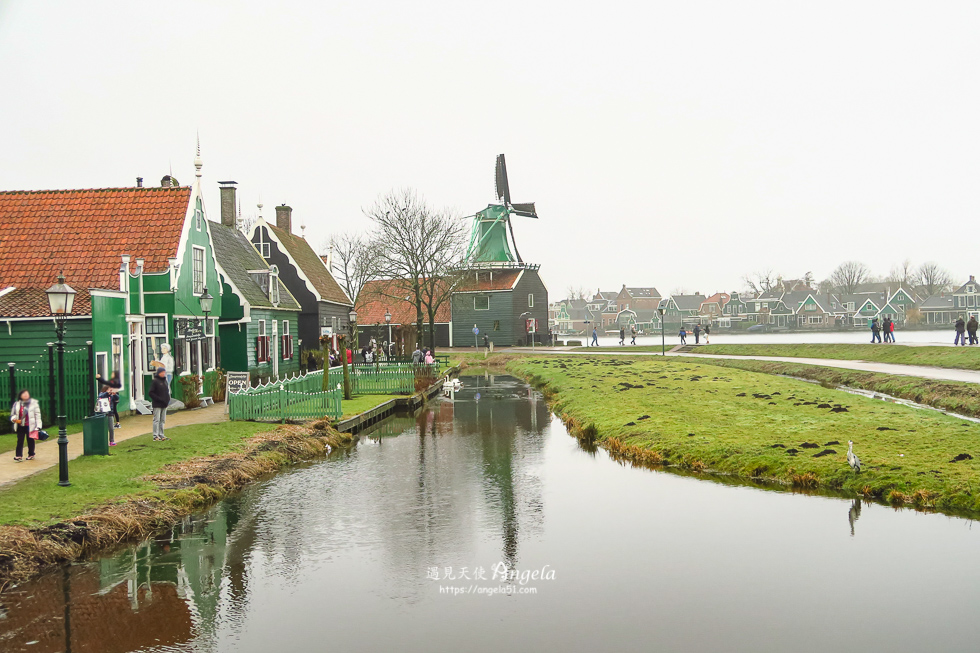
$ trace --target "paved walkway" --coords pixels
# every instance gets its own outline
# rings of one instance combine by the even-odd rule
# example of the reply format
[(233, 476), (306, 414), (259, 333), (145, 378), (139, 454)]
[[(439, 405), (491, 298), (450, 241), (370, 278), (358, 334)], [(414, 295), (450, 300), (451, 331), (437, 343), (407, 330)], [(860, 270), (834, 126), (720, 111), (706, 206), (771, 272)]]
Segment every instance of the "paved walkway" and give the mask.
[[(14, 462), (14, 450), (0, 454), (0, 486), (13, 482), (58, 464), (57, 428), (46, 424), (45, 429), (51, 436), (47, 441), (37, 443), (36, 458), (32, 461)], [(205, 408), (179, 411), (168, 415), (166, 424), (167, 428), (185, 425), (222, 422), (228, 420), (223, 402)], [(152, 432), (152, 415), (137, 415), (121, 419), (121, 427), (115, 430), (114, 439), (118, 442)], [(70, 460), (81, 456), (83, 451), (83, 438), (81, 432), (69, 436), (68, 455)]]
[[(716, 355), (682, 352), (667, 350), (667, 357), (705, 358), (737, 360), (751, 360), (803, 364), (853, 370), (958, 382), (980, 383), (980, 371), (974, 370), (883, 363), (858, 360), (848, 360), (767, 356)], [(537, 349), (536, 353), (547, 354), (578, 355), (601, 355), (661, 356), (660, 352), (639, 352), (624, 348), (619, 351), (603, 351), (594, 353), (587, 351), (572, 351), (571, 348), (549, 347)], [(530, 353), (526, 348), (516, 349), (499, 348), (497, 353), (512, 352)]]

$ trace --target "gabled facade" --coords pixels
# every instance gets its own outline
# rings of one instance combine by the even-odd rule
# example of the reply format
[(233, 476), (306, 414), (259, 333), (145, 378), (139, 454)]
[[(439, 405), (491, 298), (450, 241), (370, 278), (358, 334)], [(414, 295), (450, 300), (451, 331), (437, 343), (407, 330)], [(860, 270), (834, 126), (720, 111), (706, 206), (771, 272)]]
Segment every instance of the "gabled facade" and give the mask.
[(174, 186), (169, 175), (164, 186), (85, 190), (37, 191), (7, 191), (0, 194), (0, 245), (7, 251), (20, 251), (23, 255), (0, 258), (0, 274), (4, 287), (0, 302), (0, 318), (8, 327), (0, 333), (0, 356), (6, 361), (37, 360), (54, 333), (44, 289), (53, 284), (58, 273), (63, 272), (69, 285), (78, 291), (73, 317), (66, 322), (69, 348), (92, 339), (96, 372), (104, 376), (117, 371), (122, 382), (121, 409), (135, 408), (149, 386), (152, 362), (160, 359), (162, 343), (171, 343), (177, 374), (201, 374), (217, 366), (219, 353), (216, 338), (217, 308), (205, 322), (199, 300), (206, 290), (220, 303), (220, 285), (200, 189), (201, 161), (195, 158), (197, 176), (193, 187)]
[(616, 307), (619, 312), (627, 309), (640, 310), (644, 309), (648, 310), (656, 308), (662, 298), (658, 290), (654, 287), (627, 287), (623, 285), (622, 289), (617, 295), (615, 301)]
[(980, 316), (980, 286), (973, 275), (970, 275), (969, 280), (958, 288), (952, 292), (954, 310), (960, 311), (963, 316), (967, 319), (971, 316)]
[(742, 321), (747, 319), (748, 308), (740, 293), (736, 291), (729, 294), (729, 302), (726, 302), (722, 308), (722, 316), (729, 318), (733, 321)]
[[(227, 183), (223, 188), (221, 223), (210, 223), (219, 277), (222, 285), (219, 333), (222, 351), (222, 366), (228, 371), (247, 371), (254, 380), (267, 380), (297, 373), (301, 367), (301, 344), (297, 335), (301, 307), (280, 279), (276, 267), (270, 267), (243, 233), (236, 228), (234, 187)], [(229, 194), (230, 201), (224, 201)]]
[(276, 206), (276, 225), (270, 224), (261, 218), (252, 226), (248, 237), (267, 264), (277, 266), (280, 279), (301, 306), (297, 336), (303, 341), (305, 349), (318, 348), (320, 335), (333, 335), (347, 332), (349, 320), (348, 316), (353, 303), (334, 278), (326, 263), (313, 249), (305, 238), (292, 233), (292, 209), (286, 205)]

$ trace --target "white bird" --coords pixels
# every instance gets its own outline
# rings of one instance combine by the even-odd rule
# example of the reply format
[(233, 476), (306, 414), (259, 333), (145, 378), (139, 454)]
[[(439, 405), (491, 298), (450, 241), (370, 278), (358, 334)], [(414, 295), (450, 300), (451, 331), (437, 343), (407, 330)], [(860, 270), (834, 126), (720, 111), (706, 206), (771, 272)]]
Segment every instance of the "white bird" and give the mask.
[(848, 442), (849, 446), (847, 453), (847, 461), (851, 468), (856, 472), (860, 472), (861, 468), (861, 462), (859, 458), (853, 453), (853, 442), (849, 440)]

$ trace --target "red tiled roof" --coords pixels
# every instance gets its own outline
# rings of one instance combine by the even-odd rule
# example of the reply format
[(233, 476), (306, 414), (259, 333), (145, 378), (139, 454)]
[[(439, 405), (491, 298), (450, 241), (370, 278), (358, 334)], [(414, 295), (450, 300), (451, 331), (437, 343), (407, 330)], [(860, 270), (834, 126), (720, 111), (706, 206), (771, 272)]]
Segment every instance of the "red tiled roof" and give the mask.
[[(5, 254), (0, 260), (0, 286), (43, 289), (55, 283), (58, 273), (65, 273), (67, 284), (79, 291), (90, 288), (117, 289), (121, 254), (129, 254), (136, 258), (144, 258), (146, 272), (158, 272), (166, 269), (168, 258), (176, 254), (191, 195), (191, 187), (148, 187), (142, 188), (35, 191), (0, 191), (0, 250)], [(20, 294), (20, 302), (29, 295)], [(40, 311), (36, 306), (25, 310)]]
[[(7, 317), (42, 317), (51, 315), (48, 300), (44, 288), (17, 288), (10, 292), (0, 295), (0, 316)], [(91, 300), (89, 292), (85, 289), (74, 288), (77, 292), (73, 307), (73, 314), (82, 315), (87, 315), (91, 313)]]
[(466, 277), (458, 288), (458, 292), (469, 292), (503, 290), (508, 290), (513, 289), (522, 270), (481, 270), (474, 273), (467, 273)]
[(273, 224), (265, 224), (287, 251), (298, 266), (310, 281), (323, 301), (335, 303), (347, 306), (351, 304), (345, 293), (327, 268), (325, 263), (304, 238), (293, 234)]
[[(386, 279), (367, 282), (358, 297), (357, 310), (357, 321), (359, 325), (385, 324), (384, 316), (386, 311), (390, 311), (392, 318), (392, 324), (401, 325), (415, 324), (417, 316), (414, 305), (409, 301), (403, 298), (409, 294), (400, 287), (401, 282), (397, 280)], [(450, 302), (447, 298), (437, 310), (435, 318), (435, 323), (447, 323), (451, 321), (451, 309)], [(423, 320), (428, 321), (427, 312), (423, 309)]]

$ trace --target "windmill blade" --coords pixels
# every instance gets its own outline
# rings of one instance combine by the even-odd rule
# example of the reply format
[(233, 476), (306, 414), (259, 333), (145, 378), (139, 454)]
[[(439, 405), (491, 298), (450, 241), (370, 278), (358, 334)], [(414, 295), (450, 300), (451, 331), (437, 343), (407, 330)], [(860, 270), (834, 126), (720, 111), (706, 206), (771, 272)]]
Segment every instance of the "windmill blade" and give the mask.
[(523, 262), (516, 245), (516, 241), (513, 230), (512, 222), (508, 219), (507, 224), (510, 232), (513, 249), (515, 255), (519, 264)]
[(496, 185), (497, 198), (505, 204), (510, 204), (510, 194), (504, 154), (500, 153), (497, 158), (496, 163), (495, 179)]
[(516, 203), (512, 205), (513, 213), (526, 217), (534, 218), (538, 218), (535, 208), (535, 204), (533, 203)]

